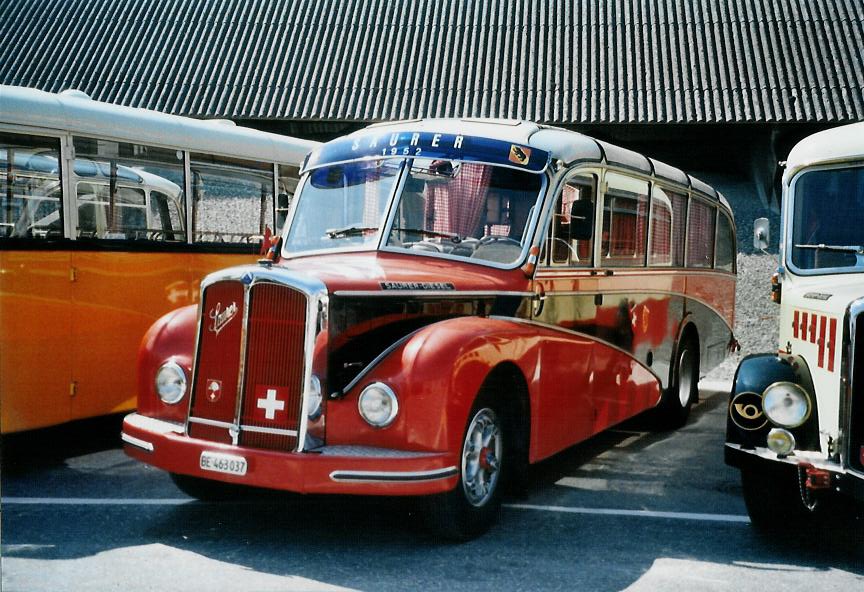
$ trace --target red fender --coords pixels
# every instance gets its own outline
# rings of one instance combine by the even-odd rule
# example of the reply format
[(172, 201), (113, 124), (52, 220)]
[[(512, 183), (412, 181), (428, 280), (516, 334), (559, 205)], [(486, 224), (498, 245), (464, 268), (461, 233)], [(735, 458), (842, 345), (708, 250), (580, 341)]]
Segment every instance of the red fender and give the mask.
[(142, 340), (138, 356), (138, 408), (140, 413), (151, 417), (183, 423), (188, 409), (188, 393), (177, 405), (166, 405), (159, 398), (155, 390), (155, 377), (160, 365), (169, 360), (173, 360), (187, 371), (188, 390), (192, 388), (192, 371), (197, 323), (197, 305), (190, 305), (170, 312), (161, 317), (148, 329)]

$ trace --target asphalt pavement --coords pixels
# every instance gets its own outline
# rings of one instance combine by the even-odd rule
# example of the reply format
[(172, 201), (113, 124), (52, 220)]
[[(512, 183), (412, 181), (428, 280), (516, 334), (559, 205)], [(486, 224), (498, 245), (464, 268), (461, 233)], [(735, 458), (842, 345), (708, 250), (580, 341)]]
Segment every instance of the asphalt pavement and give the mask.
[(465, 544), (441, 542), (423, 528), (422, 507), (410, 499), (305, 496), (255, 491), (229, 502), (201, 503), (183, 495), (163, 472), (128, 459), (118, 444), (119, 419), (111, 418), (4, 439), (0, 482), (0, 540), (2, 591), (140, 591), (451, 590), (616, 590), (847, 591), (864, 589), (864, 526), (847, 516), (820, 530), (787, 537), (766, 537), (755, 531), (746, 516), (737, 471), (724, 465), (722, 453), (726, 395), (703, 384), (702, 398), (684, 429), (661, 433), (649, 432), (639, 418), (532, 467), (528, 493), (506, 498), (499, 523), (486, 535)]

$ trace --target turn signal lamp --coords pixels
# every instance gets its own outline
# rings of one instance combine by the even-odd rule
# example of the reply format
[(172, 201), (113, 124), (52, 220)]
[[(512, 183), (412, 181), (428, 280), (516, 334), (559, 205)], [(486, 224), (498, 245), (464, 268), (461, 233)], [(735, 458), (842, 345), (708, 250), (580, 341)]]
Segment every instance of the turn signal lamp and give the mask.
[(771, 298), (772, 302), (780, 304), (781, 300), (782, 290), (782, 285), (781, 278), (779, 272), (775, 272), (771, 277)]
[(527, 278), (532, 278), (536, 269), (540, 252), (540, 248), (536, 245), (529, 248), (529, 255), (527, 261), (521, 268)]

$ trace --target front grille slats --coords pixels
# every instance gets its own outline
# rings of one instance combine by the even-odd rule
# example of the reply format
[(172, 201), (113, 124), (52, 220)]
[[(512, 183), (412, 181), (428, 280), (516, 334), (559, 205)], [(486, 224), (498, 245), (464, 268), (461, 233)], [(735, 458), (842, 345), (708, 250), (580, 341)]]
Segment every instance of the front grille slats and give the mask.
[[(207, 425), (195, 420), (229, 422), (239, 434), (239, 445), (277, 450), (292, 450), (297, 446), (305, 372), (306, 323), (308, 302), (304, 293), (290, 287), (268, 282), (253, 283), (249, 288), (238, 281), (219, 281), (207, 287), (204, 294), (195, 379), (188, 428), (190, 436), (217, 442), (232, 442), (231, 431), (228, 427)], [(228, 306), (236, 306), (233, 318), (227, 322), (224, 313)], [(249, 306), (244, 341), (244, 304)], [(241, 359), (244, 373), (240, 377)], [(240, 379), (243, 383), (238, 393)]]
[[(282, 430), (297, 430), (303, 391), (306, 314), (307, 305), (305, 296), (298, 291), (274, 284), (260, 284), (253, 286), (251, 294), (251, 312), (248, 333), (248, 350), (243, 404), (240, 425)], [(296, 435), (289, 436), (251, 431), (241, 431), (241, 444), (270, 449), (292, 449), (297, 440)]]

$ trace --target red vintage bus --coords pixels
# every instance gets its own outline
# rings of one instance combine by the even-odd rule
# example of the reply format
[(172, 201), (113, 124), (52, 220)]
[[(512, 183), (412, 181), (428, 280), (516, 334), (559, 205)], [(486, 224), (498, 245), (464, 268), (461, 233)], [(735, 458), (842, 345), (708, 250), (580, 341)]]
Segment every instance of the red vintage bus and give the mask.
[(303, 492), (429, 496), (431, 518), (442, 533), (461, 540), (481, 533), (496, 519), (503, 478), (628, 418), (650, 409), (669, 426), (682, 425), (697, 394), (698, 377), (723, 359), (732, 342), (735, 282), (735, 236), (730, 207), (715, 190), (671, 166), (580, 134), (525, 122), (426, 120), (371, 127), (321, 146), (307, 158), (286, 228), (267, 261), (210, 274), (202, 284), (201, 306), (180, 309), (159, 320), (145, 336), (139, 360), (139, 412), (126, 417), (122, 436), (128, 455), (171, 472), (180, 488), (199, 496), (211, 495), (224, 482)]

